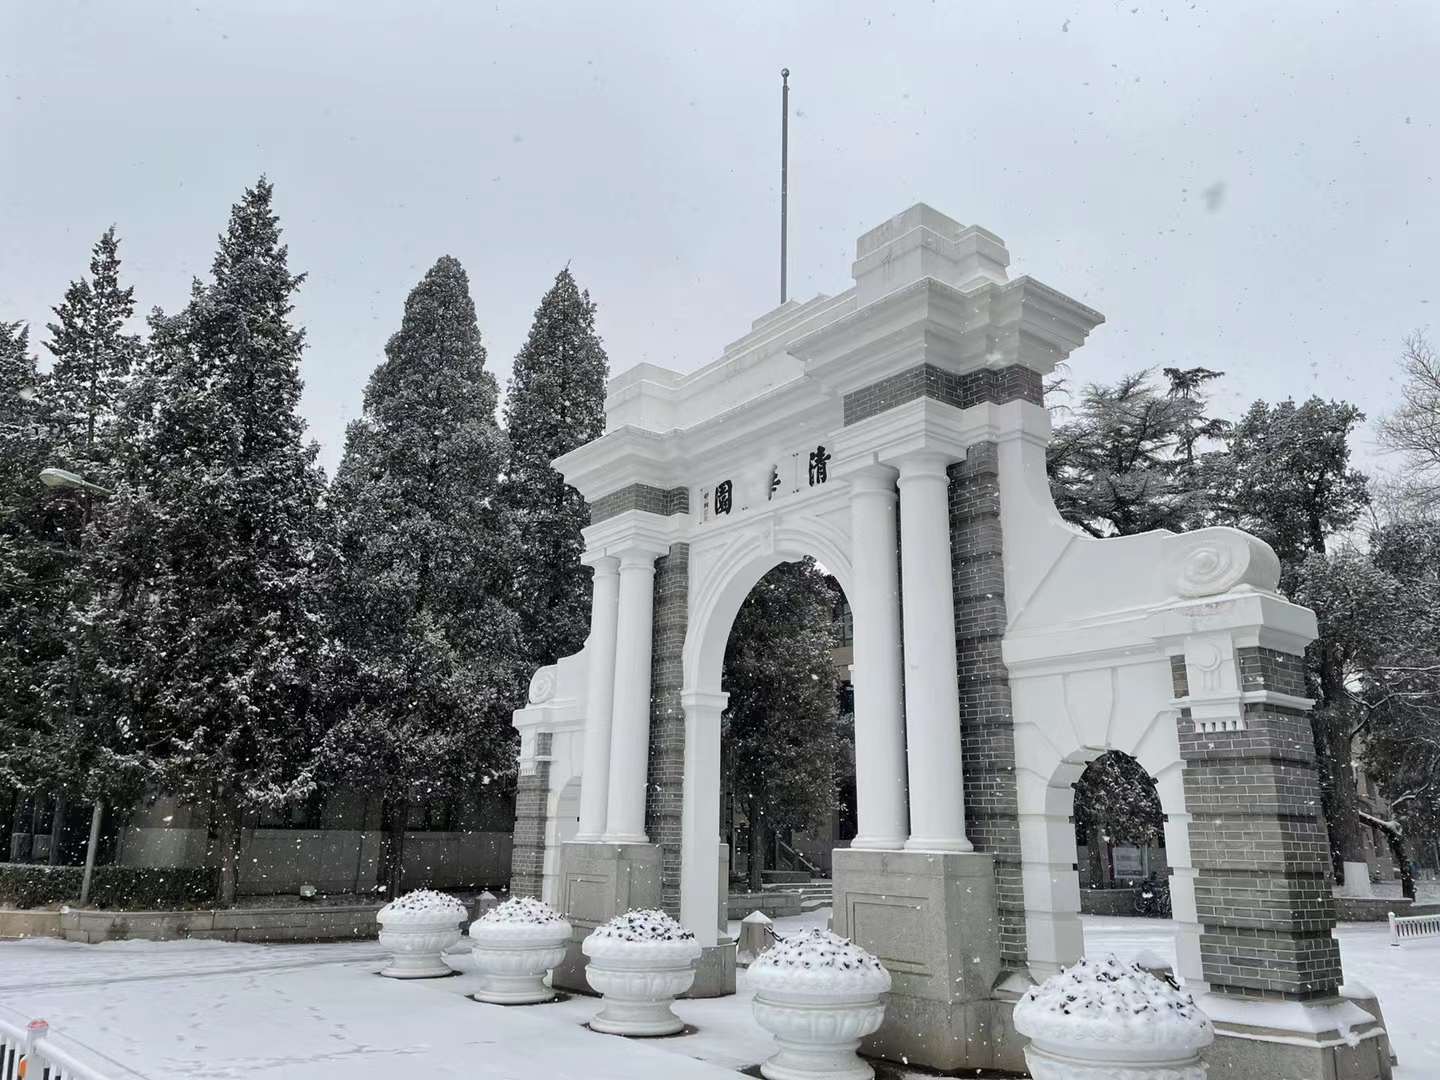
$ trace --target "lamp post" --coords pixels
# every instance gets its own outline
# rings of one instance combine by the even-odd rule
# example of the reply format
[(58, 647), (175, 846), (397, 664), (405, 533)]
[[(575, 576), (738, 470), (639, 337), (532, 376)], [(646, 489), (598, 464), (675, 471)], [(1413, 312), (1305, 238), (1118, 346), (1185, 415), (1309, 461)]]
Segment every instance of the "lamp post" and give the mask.
[[(85, 495), (79, 551), (83, 554), (90, 515), (91, 496), (98, 494), (103, 497), (113, 494), (110, 490), (89, 481), (71, 471), (49, 466), (40, 472), (39, 479), (47, 488), (79, 491)], [(79, 904), (83, 907), (89, 900), (104, 808), (103, 800), (97, 798), (94, 802), (85, 859)], [(52, 865), (55, 846), (58, 842), (61, 823), (61, 810), (58, 804), (52, 846)], [(70, 704), (70, 718), (74, 717), (75, 675), (72, 663)]]

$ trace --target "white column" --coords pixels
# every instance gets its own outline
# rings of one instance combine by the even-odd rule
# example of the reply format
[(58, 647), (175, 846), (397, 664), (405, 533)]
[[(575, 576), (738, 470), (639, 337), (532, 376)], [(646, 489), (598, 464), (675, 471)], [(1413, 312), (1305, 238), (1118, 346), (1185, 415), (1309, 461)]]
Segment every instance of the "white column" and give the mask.
[(593, 561), (592, 606), (588, 644), (587, 713), (585, 719), (579, 825), (575, 840), (582, 842), (599, 842), (605, 831), (609, 788), (612, 719), (616, 656), (619, 579), (619, 559), (601, 556)]
[(922, 451), (899, 459), (901, 561), (902, 569), (905, 699), (911, 834), (906, 849), (934, 851), (970, 851), (974, 848), (965, 836), (960, 725), (949, 526), (947, 457)]
[(702, 946), (715, 945), (718, 939), (719, 910), (729, 882), (722, 876), (719, 859), (721, 718), (729, 696), (723, 692), (685, 691), (682, 695), (686, 729), (685, 744), (680, 901), (680, 921), (693, 932)]
[(614, 698), (611, 738), (610, 773), (606, 823), (603, 838), (605, 843), (647, 843), (644, 821), (649, 742), (653, 616), (654, 552), (634, 549), (620, 556)]
[(852, 848), (900, 849), (907, 838), (905, 744), (902, 682), (895, 470), (877, 465), (849, 477), (852, 490), (851, 514), (855, 572), (851, 602), (853, 616), (856, 804), (858, 833), (851, 843)]

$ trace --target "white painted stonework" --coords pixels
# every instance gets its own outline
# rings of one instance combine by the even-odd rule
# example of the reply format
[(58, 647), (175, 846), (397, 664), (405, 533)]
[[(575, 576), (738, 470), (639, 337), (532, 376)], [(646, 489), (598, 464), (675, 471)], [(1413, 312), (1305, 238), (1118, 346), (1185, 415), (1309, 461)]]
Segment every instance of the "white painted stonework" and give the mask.
[[(581, 777), (579, 840), (644, 842), (654, 560), (680, 542), (689, 545), (688, 620), (682, 654), (686, 730), (681, 920), (707, 946), (717, 934), (721, 668), (732, 621), (749, 590), (776, 564), (812, 555), (838, 579), (854, 609), (858, 847), (948, 852), (970, 851), (960, 779), (961, 751), (945, 470), (979, 441), (998, 445), (1008, 626), (1002, 650), (1011, 681), (1030, 971), (1040, 981), (1083, 954), (1070, 786), (1090, 759), (1112, 747), (1134, 755), (1156, 779), (1165, 811), (1181, 976), (1195, 993), (1203, 990), (1170, 656), (1185, 657), (1196, 721), (1234, 729), (1253, 695), (1238, 687), (1234, 651), (1249, 644), (1299, 651), (1315, 632), (1313, 615), (1275, 595), (1277, 563), (1265, 544), (1230, 529), (1096, 541), (1061, 522), (1051, 500), (1043, 461), (1051, 425), (1045, 408), (1026, 400), (960, 406), (919, 396), (845, 424), (844, 396), (925, 363), (953, 375), (1021, 366), (1045, 376), (1082, 344), (1102, 315), (1027, 276), (1008, 277), (1009, 256), (998, 236), (957, 223), (921, 203), (860, 238), (851, 289), (771, 310), (715, 361), (689, 375), (641, 364), (610, 381), (606, 434), (555, 463), (591, 504), (635, 484), (688, 491), (689, 512), (666, 515), (631, 508), (586, 529), (587, 561), (596, 568), (596, 606), (587, 650), (553, 668), (554, 692), (518, 712), (523, 769), (532, 765), (535, 733), (551, 731), (550, 790), (554, 810), (566, 785)], [(553, 878), (559, 829), (547, 844), (545, 899), (560, 906)], [(821, 446), (829, 456), (824, 482), (812, 482), (808, 455)], [(718, 488), (731, 482), (728, 513)]]

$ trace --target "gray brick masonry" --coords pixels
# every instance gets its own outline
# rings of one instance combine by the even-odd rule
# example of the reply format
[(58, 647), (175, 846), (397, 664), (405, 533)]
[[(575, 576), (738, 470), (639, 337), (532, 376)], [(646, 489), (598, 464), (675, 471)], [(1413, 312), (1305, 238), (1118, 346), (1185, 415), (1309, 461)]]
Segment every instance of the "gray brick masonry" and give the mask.
[(650, 842), (660, 845), (662, 907), (674, 917), (679, 918), (682, 821), (684, 777), (685, 721), (681, 698), (683, 682), (682, 658), (688, 614), (688, 544), (675, 544), (668, 554), (657, 559), (655, 573), (651, 719), (645, 822)]
[(542, 889), (551, 751), (553, 735), (547, 731), (536, 735), (536, 761), (531, 772), (522, 772), (517, 780), (510, 891), (512, 896), (539, 897)]
[(1001, 956), (1004, 966), (1022, 971), (1027, 961), (1012, 709), (1008, 674), (1001, 659), (1001, 643), (1006, 623), (997, 455), (994, 443), (971, 445), (965, 460), (949, 469), (950, 530), (962, 738), (963, 774), (967, 834), (977, 850), (994, 855)]
[(636, 483), (597, 498), (590, 503), (591, 523), (597, 523), (630, 510), (639, 510), (662, 515), (667, 515), (688, 513), (688, 488), (682, 487), (663, 489), (644, 484)]
[[(1188, 709), (1181, 711), (1179, 730), (1194, 868), (1204, 976), (1218, 993), (1303, 1000), (1333, 996), (1341, 979), (1338, 945), (1330, 935), (1335, 923), (1328, 838), (1320, 809), (1319, 787), (1309, 715), (1301, 710), (1259, 703), (1245, 706), (1245, 730), (1197, 733)], [(1246, 648), (1236, 651), (1242, 688), (1304, 694), (1303, 659), (1268, 649)], [(1175, 672), (1177, 696), (1186, 690), (1183, 662)]]
[(1019, 399), (1043, 404), (1043, 380), (1039, 373), (1018, 364), (1001, 369), (983, 369), (958, 375), (930, 364), (921, 364), (847, 394), (843, 402), (844, 424), (848, 426), (909, 401), (926, 396), (963, 409), (982, 402), (1003, 403)]

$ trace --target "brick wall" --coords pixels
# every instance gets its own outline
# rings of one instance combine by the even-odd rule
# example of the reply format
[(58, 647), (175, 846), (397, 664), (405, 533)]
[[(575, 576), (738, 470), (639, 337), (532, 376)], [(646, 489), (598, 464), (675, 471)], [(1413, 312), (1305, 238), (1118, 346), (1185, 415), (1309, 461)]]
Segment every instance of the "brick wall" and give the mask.
[(1025, 912), (1022, 880), (1012, 712), (1008, 676), (1001, 658), (1001, 643), (1006, 623), (997, 455), (993, 442), (970, 446), (966, 460), (951, 466), (949, 494), (952, 569), (962, 737), (963, 773), (967, 834), (977, 850), (994, 855), (1002, 962), (1008, 967), (1023, 968), (1026, 962)]
[(523, 771), (517, 779), (510, 890), (512, 896), (540, 897), (542, 888), (549, 787), (550, 760), (553, 735), (547, 732), (537, 733), (535, 751), (538, 759), (530, 771)]
[(682, 659), (688, 613), (688, 544), (673, 544), (668, 555), (657, 558), (655, 575), (651, 718), (645, 823), (649, 840), (661, 847), (661, 884), (663, 909), (674, 917), (679, 918), (682, 817), (684, 777), (685, 721), (681, 700), (683, 682)]
[(590, 503), (592, 525), (630, 510), (640, 510), (661, 515), (667, 515), (688, 513), (688, 489), (683, 487), (663, 489), (644, 484), (636, 483), (600, 497)]
[(1018, 364), (1001, 369), (983, 369), (962, 374), (956, 374), (930, 364), (920, 364), (845, 395), (843, 403), (844, 425), (850, 425), (917, 398), (928, 397), (962, 408), (984, 402), (1003, 403), (1015, 400), (1024, 400), (1043, 404), (1042, 378), (1038, 372)]
[[(1181, 710), (1179, 731), (1194, 868), (1204, 976), (1219, 993), (1303, 1000), (1333, 996), (1342, 978), (1338, 945), (1331, 936), (1335, 921), (1328, 837), (1321, 811), (1315, 754), (1308, 712), (1256, 702), (1245, 706), (1244, 730), (1197, 733), (1188, 710)], [(1268, 649), (1242, 648), (1236, 655), (1242, 689), (1304, 694), (1302, 658)], [(1185, 690), (1183, 675), (1177, 679), (1177, 692)]]

